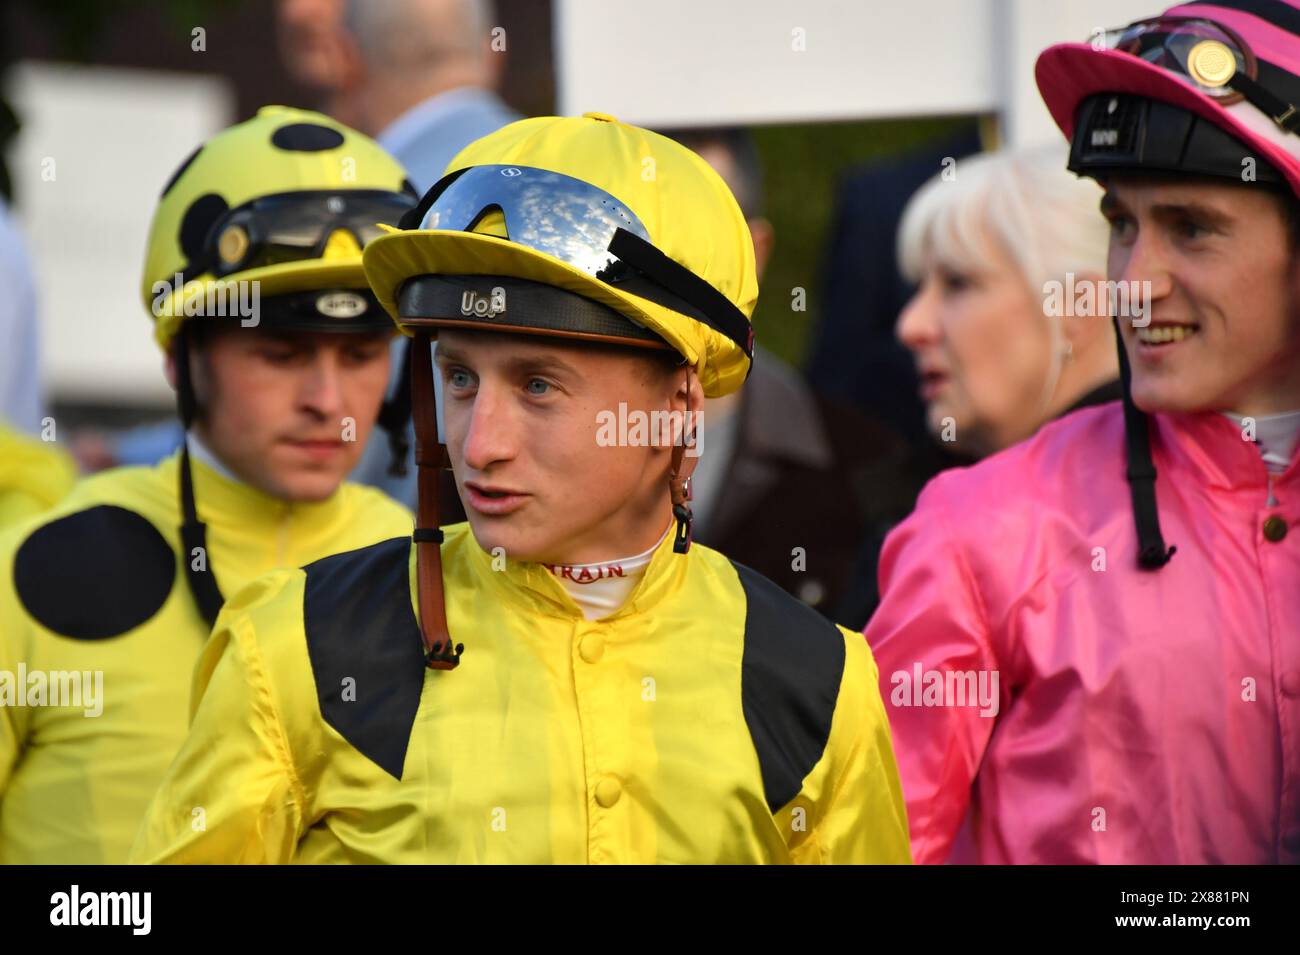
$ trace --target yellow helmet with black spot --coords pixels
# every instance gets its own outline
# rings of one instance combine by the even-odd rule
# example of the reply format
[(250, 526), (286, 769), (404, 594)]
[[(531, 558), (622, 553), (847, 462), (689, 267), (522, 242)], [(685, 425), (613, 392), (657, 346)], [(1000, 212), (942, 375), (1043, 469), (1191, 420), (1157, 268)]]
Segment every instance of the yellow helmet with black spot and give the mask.
[[(199, 403), (188, 371), (191, 321), (228, 320), (236, 315), (244, 326), (329, 332), (361, 332), (394, 327), (367, 285), (362, 262), (362, 246), (413, 208), (418, 198), (401, 165), (373, 140), (318, 113), (274, 106), (261, 109), (254, 118), (221, 132), (197, 149), (166, 182), (150, 228), (141, 290), (144, 304), (155, 321), (155, 340), (175, 357), (177, 398), (181, 423), (187, 432), (198, 417)], [(179, 494), (182, 506), (181, 538), (185, 554), (206, 551), (206, 527), (197, 514), (187, 443), (182, 441)], [(401, 388), (380, 410), (379, 422), (389, 433), (396, 470), (405, 459), (409, 394)], [(184, 562), (192, 595), (205, 619), (213, 623), (223, 599), (211, 566)]]
[(319, 113), (269, 105), (253, 118), (223, 131), (198, 148), (173, 175), (164, 188), (149, 233), (141, 291), (144, 303), (155, 321), (155, 338), (165, 350), (187, 318), (229, 315), (254, 297), (279, 325), (340, 331), (384, 320), (381, 310), (371, 305), (361, 259), (362, 247), (379, 233), (378, 223), (395, 224), (418, 198), (401, 165), (370, 138)]

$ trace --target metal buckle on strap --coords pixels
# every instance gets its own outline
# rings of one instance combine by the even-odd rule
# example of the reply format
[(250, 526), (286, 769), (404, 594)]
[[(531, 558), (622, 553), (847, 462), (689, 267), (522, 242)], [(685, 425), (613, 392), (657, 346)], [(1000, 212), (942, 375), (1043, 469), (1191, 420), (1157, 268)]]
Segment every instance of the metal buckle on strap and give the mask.
[(693, 513), (688, 505), (674, 505), (673, 511), (676, 522), (676, 531), (673, 548), (675, 553), (684, 554), (688, 552), (692, 542)]

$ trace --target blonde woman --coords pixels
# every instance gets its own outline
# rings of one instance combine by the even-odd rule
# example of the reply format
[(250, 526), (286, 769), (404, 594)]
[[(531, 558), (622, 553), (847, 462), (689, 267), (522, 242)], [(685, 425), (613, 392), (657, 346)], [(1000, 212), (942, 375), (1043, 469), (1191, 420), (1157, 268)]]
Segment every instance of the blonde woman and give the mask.
[(1102, 193), (1093, 181), (1078, 179), (1064, 169), (1065, 154), (1055, 147), (1028, 151), (994, 153), (966, 159), (928, 182), (907, 205), (899, 231), (899, 259), (902, 270), (920, 287), (898, 319), (896, 334), (915, 357), (930, 432), (958, 452), (980, 458), (1033, 435), (1042, 424), (1078, 407), (1120, 398), (1113, 326), (1104, 313), (1105, 291), (1097, 284), (1104, 275), (1108, 228), (1097, 207)]

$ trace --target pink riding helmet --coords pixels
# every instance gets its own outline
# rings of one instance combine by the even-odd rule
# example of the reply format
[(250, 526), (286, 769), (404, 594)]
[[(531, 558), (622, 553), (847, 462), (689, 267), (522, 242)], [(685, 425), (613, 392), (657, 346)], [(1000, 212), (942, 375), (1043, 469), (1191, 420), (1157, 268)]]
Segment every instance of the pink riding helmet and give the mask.
[(1091, 43), (1058, 44), (1041, 53), (1036, 65), (1036, 81), (1049, 111), (1068, 139), (1074, 139), (1080, 107), (1089, 96), (1104, 93), (1130, 94), (1179, 107), (1223, 130), (1279, 173), (1296, 195), (1300, 196), (1300, 54), (1300, 2), (1296, 0), (1221, 0), (1178, 4), (1159, 17), (1102, 35), (1099, 30)]

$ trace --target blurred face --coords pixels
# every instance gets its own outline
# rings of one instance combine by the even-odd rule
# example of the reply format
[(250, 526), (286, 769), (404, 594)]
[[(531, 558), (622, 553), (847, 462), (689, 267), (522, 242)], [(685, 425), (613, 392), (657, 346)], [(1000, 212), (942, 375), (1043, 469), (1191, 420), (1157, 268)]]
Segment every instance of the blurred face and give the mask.
[(342, 84), (346, 53), (343, 26), (343, 0), (279, 0), (276, 11), (276, 33), (282, 59), (293, 81), (314, 90), (334, 90)]
[(438, 371), (442, 378), (445, 437), (458, 489), (476, 541), (487, 552), (501, 546), (509, 559), (555, 563), (590, 563), (636, 554), (651, 547), (669, 524), (671, 513), (667, 482), (672, 442), (656, 446), (603, 446), (598, 437), (602, 412), (617, 414), (622, 401), (628, 411), (686, 411), (685, 373), (661, 373), (633, 350), (550, 344), (547, 340), (504, 333), (441, 331), (436, 352)]
[(985, 455), (1029, 436), (1041, 424), (1045, 412), (1044, 390), (1051, 359), (1051, 337), (1040, 299), (1034, 297), (1010, 259), (990, 242), (981, 270), (957, 266), (933, 259), (927, 262), (919, 289), (900, 316), (895, 330), (899, 339), (913, 354), (921, 381), (921, 396), (927, 407), (927, 423), (932, 433), (968, 453)]
[(1150, 325), (1136, 329), (1131, 321), (1119, 322), (1131, 366), (1133, 398), (1138, 407), (1150, 412), (1231, 411), (1244, 415), (1263, 415), (1300, 409), (1300, 316), (1297, 312), (1297, 269), (1282, 206), (1277, 199), (1260, 190), (1206, 180), (1172, 181), (1116, 178), (1102, 199), (1102, 210), (1111, 225), (1107, 273), (1112, 280), (1150, 282)]
[(363, 333), (273, 332), (261, 329), (230, 328), (213, 331), (191, 360), (194, 385), (202, 410), (198, 427), (205, 442), (221, 461), (248, 484), (272, 496), (293, 501), (319, 501), (330, 497), (357, 463), (376, 420), (388, 384), (390, 332)]

